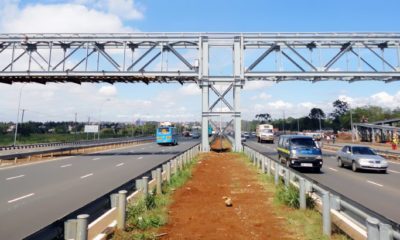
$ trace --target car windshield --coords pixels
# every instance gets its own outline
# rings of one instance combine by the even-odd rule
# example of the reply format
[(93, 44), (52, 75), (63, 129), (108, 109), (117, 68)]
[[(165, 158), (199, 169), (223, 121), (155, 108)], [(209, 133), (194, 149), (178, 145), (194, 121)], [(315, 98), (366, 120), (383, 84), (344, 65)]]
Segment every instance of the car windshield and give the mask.
[(316, 147), (316, 145), (313, 139), (309, 138), (293, 138), (290, 140), (293, 145), (299, 146), (312, 147)]
[(353, 153), (353, 154), (368, 155), (376, 155), (376, 153), (371, 149), (367, 147), (352, 147)]
[(265, 129), (261, 131), (264, 133), (272, 133), (272, 129)]

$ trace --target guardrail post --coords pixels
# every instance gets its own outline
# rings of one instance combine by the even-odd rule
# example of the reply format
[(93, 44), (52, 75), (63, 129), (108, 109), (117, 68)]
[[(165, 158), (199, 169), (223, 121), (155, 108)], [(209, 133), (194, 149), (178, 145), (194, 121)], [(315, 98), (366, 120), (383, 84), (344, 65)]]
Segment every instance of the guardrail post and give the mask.
[(162, 184), (162, 179), (161, 168), (157, 168), (156, 173), (156, 192), (157, 194), (161, 194), (162, 192), (161, 186)]
[(110, 198), (111, 208), (117, 207), (118, 203), (118, 194), (116, 193), (114, 193), (110, 195)]
[(173, 161), (173, 170), (174, 174), (177, 174), (177, 164), (178, 166), (177, 160), (179, 159), (175, 158)]
[(156, 170), (152, 170), (151, 173), (152, 179), (156, 179)]
[(393, 239), (392, 232), (392, 226), (388, 224), (383, 223), (379, 223), (379, 229), (380, 235), (379, 233), (380, 240), (391, 240)]
[(141, 191), (142, 191), (143, 188), (142, 183), (142, 179), (137, 179), (136, 178), (135, 183), (136, 190)]
[(75, 219), (71, 219), (64, 222), (64, 239), (67, 240), (75, 239), (77, 234), (77, 220)]
[(323, 210), (323, 234), (327, 236), (331, 236), (331, 225), (330, 206), (330, 195), (328, 191), (325, 191), (321, 194), (323, 194), (322, 198)]
[(125, 229), (126, 215), (126, 199), (127, 191), (125, 190), (120, 190), (118, 194), (117, 214), (117, 229), (123, 230)]
[(262, 168), (261, 166), (262, 173), (264, 173), (265, 175), (266, 171), (266, 158), (264, 155), (262, 158)]
[(143, 192), (144, 196), (147, 197), (149, 192), (148, 187), (148, 178), (149, 177), (145, 176), (142, 178), (142, 182)]
[(18, 158), (16, 156), (14, 159), (14, 164), (18, 164), (17, 163)]
[(366, 221), (367, 229), (367, 239), (370, 240), (379, 240), (379, 220), (375, 218), (371, 217), (368, 217)]
[(170, 183), (171, 177), (171, 162), (169, 162), (171, 161), (167, 162), (166, 167), (166, 178), (168, 183)]
[(271, 166), (272, 160), (268, 158), (267, 159), (267, 175), (270, 176), (271, 174)]
[(306, 198), (305, 183), (304, 178), (300, 178), (299, 181), (299, 197), (300, 209), (306, 209)]
[(285, 178), (285, 184), (288, 188), (290, 184), (290, 170), (289, 168), (285, 168), (284, 176)]
[(275, 163), (275, 167), (274, 178), (275, 185), (278, 185), (279, 181), (279, 164), (277, 163)]
[(82, 214), (77, 216), (77, 225), (76, 240), (87, 240), (88, 234), (88, 219), (89, 215), (87, 214)]

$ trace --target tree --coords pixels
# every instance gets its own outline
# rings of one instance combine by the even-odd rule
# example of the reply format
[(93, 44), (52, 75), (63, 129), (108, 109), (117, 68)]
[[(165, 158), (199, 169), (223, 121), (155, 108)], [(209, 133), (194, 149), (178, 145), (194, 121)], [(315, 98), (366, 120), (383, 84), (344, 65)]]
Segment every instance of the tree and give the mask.
[(255, 118), (258, 119), (259, 122), (261, 123), (265, 123), (271, 121), (271, 115), (268, 113), (261, 113), (263, 114), (259, 114), (255, 115)]
[(347, 127), (347, 125), (351, 125), (342, 121), (343, 117), (349, 110), (350, 109), (348, 103), (344, 101), (337, 99), (337, 100), (333, 102), (334, 111), (333, 111), (330, 115), (332, 119), (332, 127), (335, 132), (344, 127)]
[(310, 112), (309, 117), (311, 119), (320, 119), (325, 118), (325, 113), (319, 108), (312, 108)]

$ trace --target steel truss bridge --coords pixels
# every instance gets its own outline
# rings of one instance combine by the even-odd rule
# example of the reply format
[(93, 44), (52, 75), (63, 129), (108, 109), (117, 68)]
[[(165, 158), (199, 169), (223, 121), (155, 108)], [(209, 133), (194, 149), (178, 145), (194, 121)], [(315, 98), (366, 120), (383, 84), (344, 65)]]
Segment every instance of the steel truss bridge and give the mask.
[[(233, 128), (235, 133), (234, 150), (241, 150), (240, 138), (241, 130), (240, 93), (246, 82), (255, 80), (272, 81), (278, 82), (283, 81), (301, 80), (313, 82), (335, 80), (352, 82), (356, 81), (373, 80), (388, 82), (400, 80), (400, 33), (127, 33), (125, 34), (0, 34), (0, 82), (10, 84), (17, 82), (34, 82), (44, 84), (50, 82), (70, 82), (79, 84), (83, 82), (105, 82), (109, 83), (126, 82), (162, 83), (177, 82), (182, 84), (192, 82), (197, 84), (202, 90), (202, 140), (204, 151), (210, 150), (207, 135), (208, 124), (212, 117), (225, 116), (233, 118), (226, 127)], [(217, 60), (219, 47), (226, 50), (223, 63)], [(216, 107), (219, 103), (224, 105), (224, 109)], [(217, 65), (221, 65), (219, 70), (215, 70)]]

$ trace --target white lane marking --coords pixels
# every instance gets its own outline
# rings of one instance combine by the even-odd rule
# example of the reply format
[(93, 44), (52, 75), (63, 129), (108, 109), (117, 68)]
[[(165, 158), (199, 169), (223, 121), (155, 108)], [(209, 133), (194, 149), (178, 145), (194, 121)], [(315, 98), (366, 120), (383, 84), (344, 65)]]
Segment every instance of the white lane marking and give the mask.
[(141, 150), (145, 150), (145, 148), (141, 148)]
[(120, 163), (115, 166), (118, 167), (125, 165), (124, 164), (124, 163)]
[(93, 175), (93, 173), (92, 173), (79, 177), (82, 179), (86, 178)]
[(330, 170), (337, 172), (339, 170), (329, 167)]
[(6, 178), (6, 180), (10, 180), (23, 177), (26, 175), (19, 175), (17, 176)]
[(96, 161), (100, 159), (101, 158), (94, 158), (91, 160)]
[(144, 157), (139, 157), (136, 159), (142, 159)]
[(72, 166), (72, 164), (67, 164), (60, 166), (60, 168), (63, 168)]
[(391, 170), (387, 170), (387, 171), (395, 173), (400, 173), (399, 171)]
[(22, 199), (30, 197), (34, 195), (34, 193), (31, 193), (26, 195), (13, 199), (8, 201), (8, 203), (12, 203)]
[(375, 182), (368, 180), (367, 181), (367, 182), (380, 187), (384, 187), (383, 186), (382, 184), (379, 184)]

